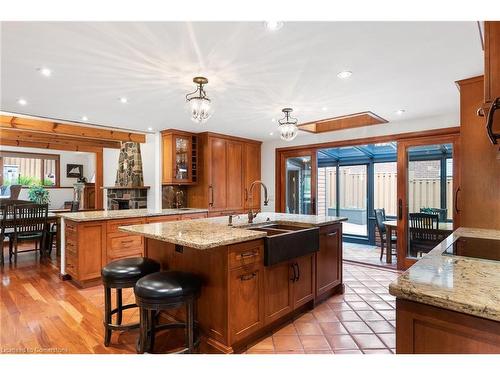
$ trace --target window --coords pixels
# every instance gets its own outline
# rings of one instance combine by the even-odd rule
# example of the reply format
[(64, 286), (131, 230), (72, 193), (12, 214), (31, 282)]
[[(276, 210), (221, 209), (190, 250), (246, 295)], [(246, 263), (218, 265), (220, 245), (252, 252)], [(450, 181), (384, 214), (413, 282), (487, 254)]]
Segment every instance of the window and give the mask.
[(41, 185), (46, 186), (59, 186), (59, 155), (27, 153), (20, 152), (2, 151), (0, 154), (0, 169), (2, 172), (0, 176), (0, 185), (8, 185), (19, 184), (25, 186)]

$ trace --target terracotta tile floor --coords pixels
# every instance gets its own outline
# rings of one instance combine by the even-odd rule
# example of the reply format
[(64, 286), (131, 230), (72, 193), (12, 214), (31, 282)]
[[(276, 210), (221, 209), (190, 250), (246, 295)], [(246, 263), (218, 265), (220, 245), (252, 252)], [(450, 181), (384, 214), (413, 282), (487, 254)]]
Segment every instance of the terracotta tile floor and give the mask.
[(345, 294), (334, 296), (316, 307), (311, 311), (305, 313), (278, 329), (270, 336), (248, 348), (247, 353), (252, 354), (279, 354), (283, 353), (294, 354), (306, 353), (317, 354), (388, 354), (395, 353), (395, 298), (388, 293), (388, 284), (398, 276), (397, 272), (371, 267), (362, 266), (345, 262), (344, 267), (344, 280), (346, 288)]

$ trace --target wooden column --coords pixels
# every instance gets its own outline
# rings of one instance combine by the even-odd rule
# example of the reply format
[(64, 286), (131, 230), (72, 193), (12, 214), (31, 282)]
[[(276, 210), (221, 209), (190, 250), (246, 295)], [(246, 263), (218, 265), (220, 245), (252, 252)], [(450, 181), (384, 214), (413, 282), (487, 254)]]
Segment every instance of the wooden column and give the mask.
[(103, 150), (101, 149), (100, 151), (95, 153), (96, 158), (95, 163), (95, 209), (98, 210), (103, 209), (103, 188), (102, 190), (103, 184)]

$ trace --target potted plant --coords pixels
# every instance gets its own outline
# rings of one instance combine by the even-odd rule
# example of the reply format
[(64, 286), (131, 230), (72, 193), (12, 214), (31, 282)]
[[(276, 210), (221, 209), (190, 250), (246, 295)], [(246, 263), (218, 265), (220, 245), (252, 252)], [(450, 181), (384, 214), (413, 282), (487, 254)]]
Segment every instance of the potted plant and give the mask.
[(39, 204), (48, 204), (50, 201), (49, 193), (47, 189), (46, 189), (42, 186), (32, 186), (29, 188), (28, 195), (29, 199), (33, 202)]

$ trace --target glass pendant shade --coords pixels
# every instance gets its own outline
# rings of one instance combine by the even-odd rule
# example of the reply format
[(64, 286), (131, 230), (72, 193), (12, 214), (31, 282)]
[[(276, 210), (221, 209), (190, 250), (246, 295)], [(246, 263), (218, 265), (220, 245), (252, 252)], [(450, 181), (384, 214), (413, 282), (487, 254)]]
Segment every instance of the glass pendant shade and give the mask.
[(198, 123), (204, 123), (211, 117), (212, 113), (212, 107), (209, 99), (205, 98), (193, 98), (187, 101), (188, 108), (190, 115), (192, 121)]
[(203, 86), (208, 83), (208, 79), (204, 77), (195, 77), (192, 81), (198, 85), (197, 89), (193, 92), (186, 95), (186, 101), (189, 113), (192, 121), (198, 123), (204, 123), (210, 118), (213, 113), (213, 108), (211, 102), (206, 93)]
[(285, 141), (292, 141), (296, 137), (298, 133), (298, 129), (297, 125), (298, 121), (297, 119), (290, 116), (290, 114), (293, 110), (290, 108), (285, 108), (281, 111), (286, 115), (283, 119), (278, 120), (278, 128), (280, 132), (280, 138)]

